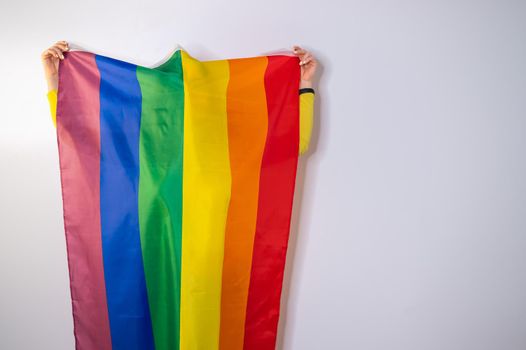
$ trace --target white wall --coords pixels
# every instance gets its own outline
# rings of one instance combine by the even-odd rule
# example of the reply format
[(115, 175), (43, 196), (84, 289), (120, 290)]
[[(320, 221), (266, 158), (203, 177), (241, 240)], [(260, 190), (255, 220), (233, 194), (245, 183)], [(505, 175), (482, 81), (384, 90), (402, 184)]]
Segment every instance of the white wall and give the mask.
[(453, 0), (244, 1), (101, 1), (32, 0), (0, 4), (0, 93), (2, 104), (0, 139), (0, 349), (73, 349), (71, 307), (63, 226), (56, 137), (49, 114), (39, 54), (48, 46), (61, 39), (84, 45), (106, 55), (145, 65), (161, 60), (177, 42), (198, 59), (250, 56), (299, 44), (314, 52), (321, 64), (316, 104), (316, 119), (311, 151), (300, 163), (281, 319), (279, 349), (296, 350), (341, 349), (366, 350), (522, 350), (526, 348), (526, 2), (517, 0)]

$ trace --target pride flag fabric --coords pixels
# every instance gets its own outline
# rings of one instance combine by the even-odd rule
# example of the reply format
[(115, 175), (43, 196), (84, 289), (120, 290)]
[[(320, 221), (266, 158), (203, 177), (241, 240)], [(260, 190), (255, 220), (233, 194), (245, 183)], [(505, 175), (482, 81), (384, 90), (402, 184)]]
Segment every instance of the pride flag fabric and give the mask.
[(296, 56), (274, 55), (207, 61), (199, 61), (180, 48), (164, 64), (151, 68), (84, 51), (65, 52), (65, 59), (60, 62), (56, 119), (66, 240), (76, 348), (82, 350), (131, 349), (232, 350), (240, 349), (262, 350), (275, 348), (285, 259), (287, 250), (299, 147), (299, 60)]

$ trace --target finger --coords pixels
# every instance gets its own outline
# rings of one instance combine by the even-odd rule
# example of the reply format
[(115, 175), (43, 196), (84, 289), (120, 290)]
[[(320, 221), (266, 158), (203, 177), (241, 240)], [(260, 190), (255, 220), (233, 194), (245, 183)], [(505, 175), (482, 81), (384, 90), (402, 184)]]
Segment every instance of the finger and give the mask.
[(69, 46), (68, 42), (64, 40), (60, 40), (62, 41), (58, 41), (54, 44), (57, 45), (62, 45)]
[(300, 60), (303, 61), (305, 61), (307, 58), (312, 56), (310, 52), (306, 51), (305, 50), (305, 55), (304, 53), (301, 57), (300, 55)]
[(313, 58), (312, 54), (309, 53), (307, 54), (301, 59), (301, 63), (302, 65), (307, 63)]
[(315, 66), (317, 63), (316, 59), (313, 57), (309, 58), (304, 64), (305, 65), (311, 66)]
[(58, 57), (59, 59), (63, 59), (64, 57), (61, 49), (55, 46), (54, 48), (53, 46), (53, 49), (56, 53), (57, 51)]
[(46, 49), (43, 55), (44, 56), (49, 57), (53, 57), (58, 58), (58, 53), (54, 51), (52, 47), (47, 49)]
[(293, 48), (293, 52), (298, 55), (302, 55), (306, 53), (306, 51), (300, 47), (296, 45), (294, 45)]
[(53, 46), (58, 48), (62, 51), (68, 51), (69, 49), (68, 45), (65, 43), (62, 42), (58, 42)]
[(48, 49), (47, 49), (43, 51), (41, 55), (42, 59), (46, 59), (50, 57), (54, 57), (53, 53)]
[(296, 50), (292, 52), (295, 53), (293, 54), (300, 56), (301, 56), (307, 53), (306, 52), (305, 50)]
[(49, 49), (56, 53), (56, 56), (54, 56), (60, 59), (63, 59), (64, 57), (62, 51), (58, 48), (54, 46)]
[(305, 60), (309, 58), (312, 58), (313, 57), (312, 53), (308, 52), (307, 51), (303, 58)]
[(64, 52), (68, 51), (63, 47), (59, 46), (55, 46), (54, 49), (59, 51), (60, 54), (63, 58), (64, 56)]

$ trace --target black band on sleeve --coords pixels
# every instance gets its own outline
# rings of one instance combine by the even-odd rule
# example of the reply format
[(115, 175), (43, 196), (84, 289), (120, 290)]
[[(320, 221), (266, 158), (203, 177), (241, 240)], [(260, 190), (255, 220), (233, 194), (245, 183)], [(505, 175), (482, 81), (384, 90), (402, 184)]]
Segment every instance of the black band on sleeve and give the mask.
[(299, 94), (311, 92), (309, 93), (315, 93), (314, 89), (312, 88), (300, 88), (299, 90)]

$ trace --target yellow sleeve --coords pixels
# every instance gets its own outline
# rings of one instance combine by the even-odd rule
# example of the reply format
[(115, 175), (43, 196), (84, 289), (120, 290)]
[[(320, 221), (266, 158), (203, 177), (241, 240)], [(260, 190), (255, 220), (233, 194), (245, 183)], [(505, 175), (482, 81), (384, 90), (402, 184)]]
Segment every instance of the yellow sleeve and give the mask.
[(300, 93), (300, 138), (299, 153), (300, 155), (306, 152), (309, 146), (312, 131), (314, 108), (314, 100), (315, 94), (312, 89), (312, 91)]
[(56, 127), (56, 118), (57, 98), (57, 90), (50, 90), (49, 92), (48, 90), (47, 96), (50, 108), (51, 116), (55, 129)]

